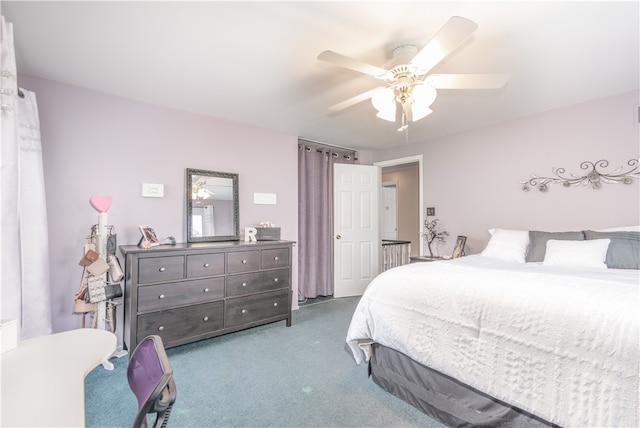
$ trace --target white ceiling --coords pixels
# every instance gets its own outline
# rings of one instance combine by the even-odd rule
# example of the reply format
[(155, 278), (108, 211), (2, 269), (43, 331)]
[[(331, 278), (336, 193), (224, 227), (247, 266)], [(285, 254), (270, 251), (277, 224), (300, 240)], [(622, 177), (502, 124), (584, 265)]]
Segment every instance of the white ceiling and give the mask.
[(375, 109), (366, 101), (339, 113), (330, 113), (327, 107), (379, 85), (374, 78), (318, 61), (317, 54), (328, 49), (382, 67), (396, 45), (414, 42), (420, 49), (452, 15), (464, 16), (480, 26), (471, 39), (431, 71), (438, 73), (482, 73), (507, 72), (512, 75), (505, 89), (489, 91), (439, 91), (430, 116), (411, 125), (408, 136), (411, 143), (616, 94), (639, 88), (639, 2), (512, 1), (492, 2), (481, 1), (333, 2), (245, 2), (115, 1), (109, 2), (1, 1), (2, 13), (13, 24), (18, 72), (158, 105), (225, 119), (345, 147), (377, 149), (405, 144), (406, 134), (397, 132), (398, 125), (375, 118)]

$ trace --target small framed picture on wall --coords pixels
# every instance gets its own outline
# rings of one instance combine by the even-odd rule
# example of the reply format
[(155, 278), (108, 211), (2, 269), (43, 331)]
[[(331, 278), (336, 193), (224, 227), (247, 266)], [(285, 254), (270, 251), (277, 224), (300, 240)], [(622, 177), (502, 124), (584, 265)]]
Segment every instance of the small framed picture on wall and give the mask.
[(466, 241), (466, 236), (457, 236), (455, 246), (453, 251), (452, 258), (457, 258), (461, 257), (465, 255), (464, 250), (465, 245)]

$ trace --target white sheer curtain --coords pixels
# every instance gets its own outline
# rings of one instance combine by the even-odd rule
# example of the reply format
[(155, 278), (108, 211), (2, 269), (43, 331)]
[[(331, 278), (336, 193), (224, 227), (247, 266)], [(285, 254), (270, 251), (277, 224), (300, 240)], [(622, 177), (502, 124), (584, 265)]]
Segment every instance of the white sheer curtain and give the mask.
[(1, 114), (0, 127), (2, 142), (0, 159), (1, 165), (0, 236), (2, 244), (0, 251), (0, 281), (2, 308), (0, 315), (3, 320), (16, 319), (19, 323), (20, 338), (25, 339), (51, 333), (52, 329), (49, 272), (48, 230), (38, 111), (35, 93), (18, 89), (12, 26), (1, 17)]

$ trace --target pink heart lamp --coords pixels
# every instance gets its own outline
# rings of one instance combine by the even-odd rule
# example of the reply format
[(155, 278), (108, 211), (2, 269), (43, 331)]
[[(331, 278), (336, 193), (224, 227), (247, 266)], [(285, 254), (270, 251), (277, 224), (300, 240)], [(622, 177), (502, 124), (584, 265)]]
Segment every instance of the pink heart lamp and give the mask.
[(90, 197), (90, 202), (93, 207), (99, 212), (103, 213), (109, 210), (112, 203), (112, 196), (95, 196), (95, 195)]

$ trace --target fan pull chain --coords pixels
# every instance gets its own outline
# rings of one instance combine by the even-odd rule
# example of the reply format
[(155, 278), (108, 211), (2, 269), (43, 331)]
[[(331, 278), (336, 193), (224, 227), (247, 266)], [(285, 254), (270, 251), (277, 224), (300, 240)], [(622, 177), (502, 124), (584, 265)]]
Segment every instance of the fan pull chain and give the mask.
[(405, 144), (408, 144), (409, 135), (408, 137), (409, 131), (409, 125), (406, 119), (406, 116), (404, 112), (402, 114), (402, 125), (397, 131), (399, 132), (406, 131), (405, 136)]

